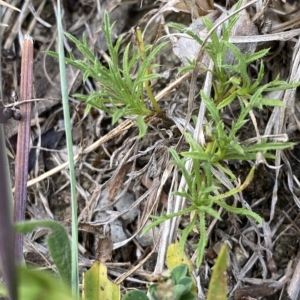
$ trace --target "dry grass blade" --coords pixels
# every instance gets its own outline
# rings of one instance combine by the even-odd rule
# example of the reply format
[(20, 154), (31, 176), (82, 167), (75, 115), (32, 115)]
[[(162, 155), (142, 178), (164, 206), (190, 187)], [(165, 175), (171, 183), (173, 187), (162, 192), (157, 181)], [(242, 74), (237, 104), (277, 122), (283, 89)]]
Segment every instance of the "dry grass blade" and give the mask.
[(300, 289), (300, 254), (299, 252), (297, 256), (295, 259), (295, 265), (296, 263), (295, 271), (290, 282), (288, 289), (288, 293), (291, 299), (292, 300), (294, 300), (299, 299)]
[(10, 4), (5, 2), (5, 1), (0, 0), (0, 5), (2, 5), (9, 8), (13, 9), (20, 12), (20, 10), (16, 7), (12, 5), (10, 5)]
[[(5, 2), (1, 0), (0, 1), (0, 5), (3, 5), (4, 6), (20, 12), (20, 10), (16, 7)], [(0, 27), (6, 27), (10, 26), (8, 24), (0, 23)]]

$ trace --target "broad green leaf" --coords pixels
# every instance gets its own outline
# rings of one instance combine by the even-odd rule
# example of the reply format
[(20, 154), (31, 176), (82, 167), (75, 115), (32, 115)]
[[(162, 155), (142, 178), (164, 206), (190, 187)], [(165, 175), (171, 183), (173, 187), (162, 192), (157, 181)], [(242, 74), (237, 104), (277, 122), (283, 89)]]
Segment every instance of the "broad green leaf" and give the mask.
[(28, 221), (22, 222), (15, 224), (16, 231), (25, 234), (30, 232), (38, 228), (47, 228), (51, 229), (51, 233), (48, 236), (47, 242), (49, 251), (56, 266), (61, 277), (66, 284), (70, 286), (71, 284), (71, 250), (69, 240), (69, 238), (65, 229), (62, 225), (55, 221), (50, 220), (42, 221), (38, 220), (36, 221)]
[(187, 276), (189, 271), (188, 272), (188, 267), (186, 264), (182, 264), (172, 269), (171, 276), (172, 279), (175, 284), (177, 284), (181, 278)]
[(169, 300), (176, 300), (185, 299), (184, 297), (185, 295), (188, 291), (188, 286), (185, 286), (181, 284), (177, 284), (174, 286), (173, 297)]
[[(23, 267), (22, 267), (17, 270), (18, 282), (18, 300), (31, 300), (35, 299), (52, 300), (56, 300), (60, 299), (67, 300), (75, 300), (71, 294), (71, 290), (60, 281), (47, 271), (35, 270)], [(5, 297), (6, 292), (3, 286), (0, 285), (0, 295)]]
[[(178, 282), (178, 284), (180, 284), (184, 285), (187, 289), (187, 291), (190, 291), (192, 287), (192, 281), (191, 277), (185, 276), (181, 278), (180, 278)], [(188, 276), (188, 273), (187, 274)]]

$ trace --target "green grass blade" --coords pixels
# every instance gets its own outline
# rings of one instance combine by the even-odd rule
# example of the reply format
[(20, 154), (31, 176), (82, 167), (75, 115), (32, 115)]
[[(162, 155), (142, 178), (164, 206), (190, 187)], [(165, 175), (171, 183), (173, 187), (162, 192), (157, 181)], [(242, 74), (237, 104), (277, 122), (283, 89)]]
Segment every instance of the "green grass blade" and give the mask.
[(63, 107), (65, 125), (67, 148), (69, 163), (71, 198), (72, 224), (72, 272), (71, 277), (72, 295), (78, 299), (79, 293), (79, 286), (78, 263), (78, 232), (77, 209), (76, 184), (75, 178), (74, 159), (73, 150), (72, 135), (70, 125), (71, 124), (70, 117), (69, 105), (68, 100), (68, 86), (66, 78), (66, 71), (64, 55), (63, 32), (62, 24), (61, 22), (62, 18), (61, 11), (62, 4), (60, 0), (58, 0), (57, 5), (57, 15), (58, 37), (59, 66), (60, 72), (61, 88)]

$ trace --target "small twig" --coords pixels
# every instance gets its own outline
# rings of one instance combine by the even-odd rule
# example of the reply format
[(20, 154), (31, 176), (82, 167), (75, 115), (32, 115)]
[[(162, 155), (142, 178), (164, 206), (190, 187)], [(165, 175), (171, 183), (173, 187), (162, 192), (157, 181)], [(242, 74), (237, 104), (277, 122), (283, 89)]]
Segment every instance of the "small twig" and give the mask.
[(63, 99), (59, 98), (36, 98), (32, 99), (28, 99), (20, 101), (17, 101), (13, 103), (9, 103), (4, 105), (5, 108), (10, 108), (18, 106), (21, 104), (34, 102), (37, 101), (60, 101)]
[[(17, 149), (15, 169), (15, 173), (14, 216), (14, 221), (17, 222), (23, 221), (25, 217), (25, 211), (27, 192), (28, 163), (30, 140), (30, 129), (31, 107), (31, 103), (27, 103), (21, 104), (20, 109), (23, 117), (19, 124), (18, 132)], [(21, 74), (20, 93), (20, 101), (32, 98), (33, 80), (33, 40), (29, 35), (25, 35), (22, 52)], [(20, 263), (22, 259), (23, 249), (23, 236), (19, 234), (16, 234), (15, 241), (15, 252), (16, 262)]]

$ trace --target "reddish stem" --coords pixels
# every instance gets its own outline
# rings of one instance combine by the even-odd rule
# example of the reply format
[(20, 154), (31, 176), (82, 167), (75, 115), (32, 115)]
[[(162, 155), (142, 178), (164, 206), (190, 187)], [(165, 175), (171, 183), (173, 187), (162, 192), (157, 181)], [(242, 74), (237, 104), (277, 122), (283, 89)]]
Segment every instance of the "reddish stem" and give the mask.
[[(27, 193), (28, 163), (30, 140), (30, 130), (31, 108), (31, 102), (26, 102), (20, 105), (20, 109), (22, 114), (22, 119), (19, 124), (18, 132), (17, 149), (15, 169), (15, 178), (14, 211), (14, 222), (19, 222), (25, 220), (25, 213)], [(33, 40), (29, 35), (25, 35), (22, 52), (21, 74), (20, 93), (20, 101), (32, 99), (33, 81)], [(15, 250), (16, 262), (19, 263), (22, 261), (23, 249), (23, 236), (20, 234), (16, 234), (15, 239)]]

